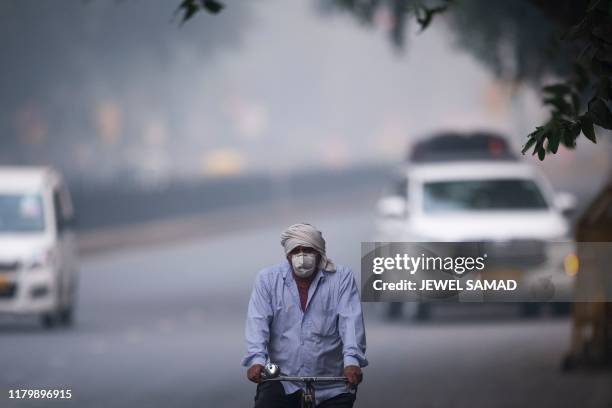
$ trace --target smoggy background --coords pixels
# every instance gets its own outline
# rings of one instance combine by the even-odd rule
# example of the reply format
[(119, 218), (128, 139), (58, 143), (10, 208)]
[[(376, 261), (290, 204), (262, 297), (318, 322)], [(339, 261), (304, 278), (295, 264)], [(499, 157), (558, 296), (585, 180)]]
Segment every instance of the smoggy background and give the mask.
[[(352, 267), (358, 277), (361, 241), (372, 241), (375, 202), (393, 166), (402, 161), (413, 141), (437, 130), (495, 129), (507, 135), (515, 149), (546, 116), (537, 93), (529, 85), (504, 81), (469, 47), (455, 24), (442, 17), (420, 35), (416, 27), (408, 27), (403, 52), (388, 42), (385, 15), (366, 28), (347, 15), (316, 1), (229, 2), (219, 16), (201, 15), (183, 25), (173, 15), (178, 1), (0, 1), (0, 164), (53, 165), (65, 173), (77, 206), (82, 269), (75, 327), (46, 331), (27, 319), (2, 318), (0, 329), (0, 391), (12, 388), (72, 388), (73, 401), (7, 401), (9, 406), (153, 407), (158, 406), (249, 406), (255, 392), (239, 364), (244, 350), (243, 323), (254, 274), (264, 266), (283, 260), (278, 234), (291, 222), (310, 221), (323, 231), (332, 260)], [(570, 318), (545, 315), (531, 320), (520, 319), (514, 309), (503, 304), (442, 309), (431, 322), (386, 321), (377, 305), (366, 305), (369, 365), (356, 406), (388, 405), (433, 407), (578, 406), (604, 407), (612, 403), (610, 372), (562, 373), (558, 367), (570, 341)], [(564, 150), (535, 164), (548, 175), (556, 188), (577, 194), (579, 214), (609, 175), (611, 146), (603, 137), (596, 146), (581, 138), (575, 151)], [(507, 55), (511, 63), (521, 56)]]

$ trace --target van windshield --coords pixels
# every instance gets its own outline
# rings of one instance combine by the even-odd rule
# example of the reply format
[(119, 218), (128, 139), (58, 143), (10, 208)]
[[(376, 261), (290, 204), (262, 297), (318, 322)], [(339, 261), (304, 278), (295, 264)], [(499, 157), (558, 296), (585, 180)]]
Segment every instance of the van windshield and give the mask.
[(539, 188), (533, 181), (524, 179), (492, 179), (488, 180), (462, 180), (425, 183), (424, 188), (424, 212), (471, 211), (504, 210), (543, 210), (547, 208), (547, 204)]
[(44, 231), (45, 225), (44, 214), (41, 195), (35, 194), (10, 194), (0, 193), (0, 233), (13, 232), (40, 232)]

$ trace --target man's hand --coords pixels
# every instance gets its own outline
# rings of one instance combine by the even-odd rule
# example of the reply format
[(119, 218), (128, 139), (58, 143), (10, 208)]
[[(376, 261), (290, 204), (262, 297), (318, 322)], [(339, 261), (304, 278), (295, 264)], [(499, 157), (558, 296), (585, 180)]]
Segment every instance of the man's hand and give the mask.
[(263, 370), (263, 366), (259, 364), (253, 364), (247, 371), (247, 378), (251, 381), (257, 383), (259, 383), (261, 379), (261, 374)]
[(354, 386), (358, 384), (362, 381), (363, 377), (363, 375), (360, 367), (352, 365), (351, 365), (344, 368), (344, 376), (348, 378), (349, 385)]

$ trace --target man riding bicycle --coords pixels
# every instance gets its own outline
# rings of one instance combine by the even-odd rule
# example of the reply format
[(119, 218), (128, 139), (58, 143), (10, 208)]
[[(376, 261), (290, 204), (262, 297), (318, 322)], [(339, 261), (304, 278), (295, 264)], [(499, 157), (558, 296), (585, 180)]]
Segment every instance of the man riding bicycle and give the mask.
[[(247, 376), (249, 380), (258, 383), (255, 401), (255, 408), (299, 407), (303, 384), (296, 382), (261, 381), (263, 367), (269, 360), (278, 364), (286, 376), (345, 376), (349, 386), (355, 386), (362, 381), (361, 368), (369, 364), (365, 357), (366, 341), (362, 310), (356, 283), (349, 268), (337, 266), (326, 256), (325, 242), (320, 231), (309, 224), (301, 223), (290, 226), (281, 236), (281, 244), (284, 248), (287, 260), (278, 265), (263, 269), (257, 275), (249, 304), (246, 325), (247, 352), (241, 364), (248, 367)], [(355, 393), (344, 383), (329, 383), (316, 384), (316, 407), (352, 407), (355, 400)]]

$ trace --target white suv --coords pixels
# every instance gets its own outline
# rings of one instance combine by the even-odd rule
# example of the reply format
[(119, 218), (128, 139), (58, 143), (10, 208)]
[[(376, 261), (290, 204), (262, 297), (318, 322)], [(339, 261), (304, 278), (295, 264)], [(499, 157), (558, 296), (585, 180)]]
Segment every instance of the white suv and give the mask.
[[(531, 166), (509, 155), (499, 158), (467, 154), (468, 160), (464, 159), (459, 149), (453, 158), (445, 154), (443, 160), (420, 160), (402, 165), (395, 179), (379, 201), (375, 241), (394, 242), (477, 242), (487, 246), (501, 248), (507, 253), (517, 253), (521, 251), (527, 256), (538, 256), (547, 250), (548, 243), (555, 241), (571, 242), (569, 223), (564, 215), (573, 209), (576, 199), (569, 193), (554, 194), (547, 180)], [(563, 272), (564, 253), (548, 255), (547, 267), (556, 270), (548, 273), (557, 288), (567, 291), (571, 290), (573, 277)], [(432, 303), (411, 304), (415, 318), (428, 318)], [(524, 314), (536, 314), (539, 304), (535, 303), (522, 304)], [(392, 316), (401, 312), (401, 304), (391, 303), (387, 312)], [(501, 149), (498, 143), (495, 151)]]
[(41, 167), (0, 167), (0, 314), (23, 315), (38, 315), (44, 326), (50, 327), (57, 323), (71, 324), (76, 295), (78, 265), (77, 261), (74, 228), (74, 213), (71, 199), (65, 184), (59, 173), (49, 168)]

